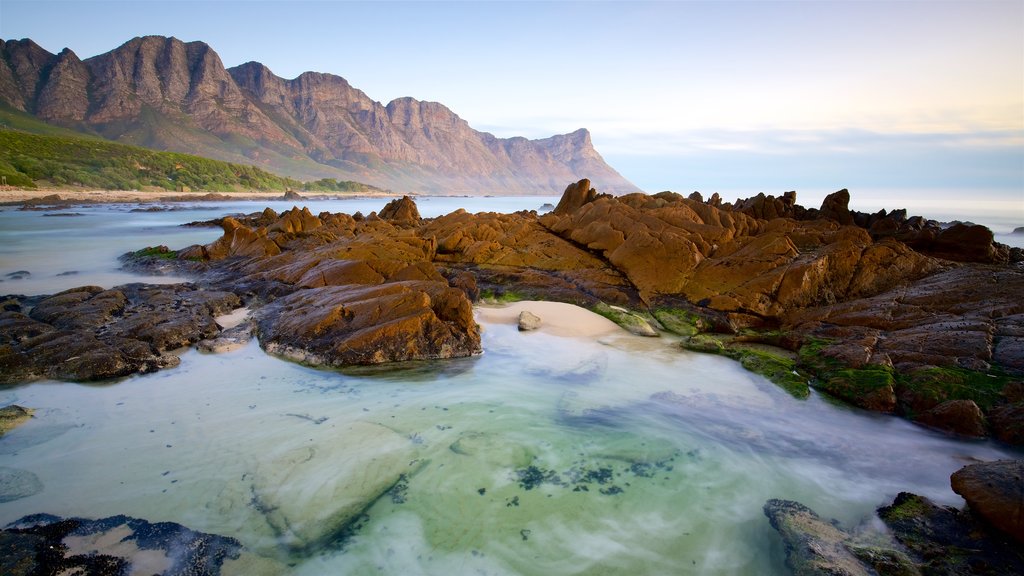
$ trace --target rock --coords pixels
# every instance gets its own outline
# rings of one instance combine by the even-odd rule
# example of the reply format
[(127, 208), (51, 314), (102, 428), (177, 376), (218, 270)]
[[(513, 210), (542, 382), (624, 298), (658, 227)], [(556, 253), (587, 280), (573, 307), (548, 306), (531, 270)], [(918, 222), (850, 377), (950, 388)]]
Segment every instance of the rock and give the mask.
[(0, 438), (18, 426), (26, 422), (32, 417), (34, 410), (11, 404), (0, 409)]
[(985, 418), (977, 404), (971, 400), (949, 400), (917, 416), (914, 421), (930, 426), (965, 436), (980, 438), (987, 436), (987, 427)]
[(951, 476), (951, 483), (954, 491), (964, 497), (971, 509), (995, 527), (1016, 539), (1019, 543), (1024, 543), (1024, 460), (1001, 460), (999, 461), (974, 464), (963, 467)]
[(384, 206), (378, 215), (381, 219), (408, 224), (417, 224), (421, 219), (418, 209), (414, 201), (408, 196), (403, 196), (402, 198), (393, 200)]
[(480, 352), (480, 333), (472, 315), (471, 305), (463, 292), (442, 282), (422, 281), (405, 281), (366, 286), (332, 286), (297, 291), (259, 310), (256, 315), (260, 343), (268, 352), (311, 365), (336, 366), (375, 364), (387, 362), (469, 356)]
[(287, 201), (302, 200), (306, 199), (302, 195), (290, 189), (287, 189), (281, 199), (282, 200)]
[(22, 517), (0, 531), (0, 569), (13, 576), (35, 574), (199, 574), (217, 576), (225, 560), (239, 558), (242, 544), (232, 538), (193, 531), (181, 525), (168, 522), (153, 523), (126, 516), (116, 516), (95, 520), (76, 518), (63, 519), (45, 514)]
[(13, 501), (37, 494), (43, 490), (43, 484), (34, 473), (24, 470), (0, 466), (0, 503)]
[(988, 420), (994, 437), (1009, 444), (1018, 445), (1024, 445), (1024, 402), (1000, 406), (993, 409), (988, 415)]
[(413, 475), (421, 463), (417, 461), (413, 443), (407, 438), (381, 425), (356, 421), (339, 430), (337, 438), (319, 445), (270, 449), (253, 474), (252, 494), (255, 507), (261, 511), (284, 545), (295, 551), (309, 551), (329, 542), (336, 542), (347, 535), (377, 499), (384, 495), (403, 478)]
[(244, 321), (238, 325), (220, 332), (215, 338), (202, 340), (197, 343), (197, 349), (204, 352), (213, 353), (223, 353), (239, 349), (243, 347), (250, 342), (253, 336), (255, 327), (252, 321)]
[(834, 220), (842, 225), (850, 225), (854, 224), (853, 216), (848, 207), (850, 199), (850, 195), (848, 190), (842, 189), (827, 196), (824, 200), (819, 211), (821, 217)]
[(596, 190), (592, 188), (588, 179), (583, 179), (573, 184), (570, 184), (565, 190), (558, 204), (553, 210), (553, 214), (560, 215), (570, 214), (586, 204), (595, 200), (597, 196)]
[(28, 316), (17, 312), (0, 312), (0, 382), (22, 382), (43, 377), (63, 380), (88, 381), (120, 377), (177, 365), (178, 358), (164, 353), (212, 337), (220, 331), (213, 318), (240, 305), (240, 300), (232, 293), (213, 290), (202, 290), (191, 284), (154, 285), (130, 284), (109, 290), (93, 287), (76, 288), (39, 300)]
[(518, 327), (519, 331), (530, 331), (538, 329), (541, 325), (541, 318), (531, 312), (523, 310), (525, 311), (520, 312), (518, 319)]
[(879, 508), (878, 514), (897, 540), (915, 557), (923, 574), (955, 575), (964, 574), (978, 574), (995, 576), (1024, 573), (1024, 556), (1019, 545), (976, 519), (972, 514), (947, 507), (938, 506), (921, 496), (903, 492), (897, 495), (892, 505)]
[(765, 504), (764, 511), (771, 525), (782, 538), (786, 552), (786, 562), (796, 576), (832, 575), (839, 576), (867, 576), (873, 573), (845, 546), (850, 536), (832, 524), (822, 519), (810, 509), (797, 502), (784, 500), (772, 499)]
[(1024, 235), (1024, 227), (1017, 227), (1010, 233), (1013, 235)]
[(653, 337), (660, 336), (657, 331), (644, 317), (617, 306), (610, 306), (602, 302), (595, 306), (594, 311), (614, 322), (626, 330), (638, 336)]

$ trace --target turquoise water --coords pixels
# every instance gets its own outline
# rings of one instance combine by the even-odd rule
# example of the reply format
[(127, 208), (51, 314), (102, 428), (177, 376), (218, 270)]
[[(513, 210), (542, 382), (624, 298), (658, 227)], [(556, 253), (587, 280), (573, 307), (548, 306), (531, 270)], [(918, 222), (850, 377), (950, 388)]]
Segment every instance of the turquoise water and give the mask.
[[(872, 522), (874, 509), (906, 489), (953, 506), (963, 503), (949, 488), (949, 474), (970, 461), (1021, 456), (992, 442), (955, 440), (898, 419), (836, 405), (817, 395), (798, 401), (728, 359), (682, 351), (671, 338), (644, 339), (619, 331), (587, 338), (518, 331), (512, 323), (482, 320), (484, 354), (473, 358), (349, 372), (314, 370), (265, 355), (256, 344), (218, 356), (185, 350), (179, 368), (97, 385), (41, 382), (0, 390), (0, 405), (16, 403), (37, 409), (35, 418), (0, 440), (0, 466), (34, 472), (45, 488), (36, 495), (0, 504), (0, 525), (34, 512), (95, 517), (124, 514), (236, 537), (253, 553), (226, 570), (238, 574), (785, 574), (782, 547), (760, 509), (768, 498), (796, 499), (849, 527)], [(145, 237), (175, 247), (210, 230), (175, 229), (172, 222), (200, 219), (189, 213), (156, 213), (141, 231), (131, 224), (113, 237), (104, 229), (81, 227), (75, 246), (107, 245), (123, 253)], [(52, 238), (40, 233), (20, 249), (49, 249)], [(129, 216), (96, 210), (97, 223)], [(81, 265), (80, 284), (101, 277)], [(360, 521), (343, 527), (337, 519), (355, 514)]]

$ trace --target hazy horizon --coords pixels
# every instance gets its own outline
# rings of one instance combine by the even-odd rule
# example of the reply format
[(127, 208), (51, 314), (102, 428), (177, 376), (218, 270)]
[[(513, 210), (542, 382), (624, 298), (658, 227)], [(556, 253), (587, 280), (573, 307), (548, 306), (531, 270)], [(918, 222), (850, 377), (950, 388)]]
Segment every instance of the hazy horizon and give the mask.
[(0, 39), (30, 38), (54, 54), (67, 46), (84, 59), (113, 49), (135, 36), (155, 34), (208, 43), (229, 67), (255, 59), (287, 79), (309, 70), (339, 75), (381, 103), (404, 96), (443, 103), (476, 129), (502, 136), (541, 138), (585, 127), (591, 131), (595, 146), (610, 165), (645, 191), (775, 193), (796, 189), (802, 197), (818, 197), (844, 187), (857, 197), (888, 190), (934, 202), (954, 200), (960, 195), (1004, 201), (1024, 219), (1024, 2), (915, 2), (831, 1), (406, 3), (234, 1), (63, 2), (0, 0)]

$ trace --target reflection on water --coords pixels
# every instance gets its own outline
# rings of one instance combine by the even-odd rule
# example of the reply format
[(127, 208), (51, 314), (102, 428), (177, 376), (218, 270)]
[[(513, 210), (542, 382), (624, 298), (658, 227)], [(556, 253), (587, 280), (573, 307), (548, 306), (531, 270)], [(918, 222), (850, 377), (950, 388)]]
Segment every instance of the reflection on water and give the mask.
[[(37, 409), (36, 417), (0, 440), (0, 467), (33, 473), (44, 488), (36, 494), (0, 504), (0, 525), (37, 512), (96, 518), (124, 514), (234, 537), (265, 560), (264, 573), (631, 574), (786, 574), (780, 542), (761, 512), (767, 498), (795, 499), (849, 526), (871, 519), (874, 509), (906, 489), (954, 506), (962, 502), (949, 488), (949, 474), (968, 462), (1017, 455), (990, 442), (956, 441), (897, 419), (834, 405), (817, 396), (798, 401), (727, 359), (682, 351), (669, 339), (645, 339), (618, 332), (582, 338), (516, 330), (513, 322), (482, 314), (484, 354), (475, 358), (341, 371), (314, 370), (266, 356), (256, 344), (218, 356), (187, 351), (179, 368), (100, 385), (43, 382), (0, 390), (0, 405), (16, 403)], [(4, 269), (31, 269), (32, 279), (3, 282), (0, 292), (56, 292), (56, 273), (74, 267), (81, 275), (67, 286), (100, 283), (116, 272), (115, 255), (149, 244), (182, 245), (213, 240), (218, 230), (177, 228), (176, 223), (215, 217), (214, 210), (137, 215), (96, 207), (83, 217), (45, 218), (33, 213), (0, 212), (0, 248)], [(259, 573), (247, 564), (236, 573)]]
[[(125, 514), (236, 537), (252, 550), (290, 565), (294, 573), (656, 574), (682, 571), (706, 574), (785, 573), (780, 547), (760, 509), (769, 497), (796, 499), (849, 525), (863, 521), (901, 490), (911, 490), (951, 505), (960, 501), (949, 489), (948, 475), (968, 461), (1009, 456), (991, 443), (954, 441), (897, 419), (834, 406), (817, 397), (799, 402), (727, 359), (681, 351), (668, 340), (642, 339), (623, 333), (592, 340), (517, 331), (512, 324), (485, 324), (483, 356), (451, 362), (415, 364), (396, 371), (322, 372), (267, 357), (255, 344), (221, 356), (187, 352), (180, 368), (104, 386), (39, 383), (2, 391), (0, 401), (39, 408), (38, 417), (0, 441), (0, 465), (34, 472), (45, 486), (39, 494), (0, 505), (0, 523), (37, 512), (94, 517)], [(357, 495), (358, 521), (320, 533), (344, 498)]]

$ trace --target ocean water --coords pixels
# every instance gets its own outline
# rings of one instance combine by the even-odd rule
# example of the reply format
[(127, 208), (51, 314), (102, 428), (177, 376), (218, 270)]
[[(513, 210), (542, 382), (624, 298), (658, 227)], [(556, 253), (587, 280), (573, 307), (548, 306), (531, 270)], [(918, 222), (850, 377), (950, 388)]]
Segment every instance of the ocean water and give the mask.
[[(949, 475), (967, 463), (1022, 455), (994, 442), (957, 440), (896, 418), (845, 407), (816, 394), (799, 401), (728, 359), (683, 351), (673, 338), (643, 339), (618, 330), (585, 338), (541, 332), (520, 333), (513, 324), (481, 316), (484, 354), (472, 358), (346, 371), (317, 370), (267, 356), (256, 344), (218, 356), (185, 350), (179, 368), (98, 384), (42, 382), (0, 389), (0, 405), (15, 403), (38, 410), (33, 420), (0, 439), (0, 466), (33, 472), (44, 486), (38, 494), (0, 504), (0, 525), (32, 513), (95, 517), (124, 514), (238, 538), (252, 554), (225, 569), (238, 574), (787, 574), (781, 543), (761, 511), (768, 498), (795, 499), (848, 527), (877, 525), (873, 511), (907, 490), (949, 505), (963, 505), (949, 487)], [(75, 269), (77, 285), (137, 279), (116, 269), (116, 254), (159, 242), (175, 248), (216, 238), (217, 229), (178, 229), (181, 222), (258, 209), (248, 204), (191, 211), (137, 214), (114, 207), (82, 208), (82, 217), (45, 217), (38, 213), (0, 212), (0, 270), (25, 269), (31, 277), (0, 283), (0, 293), (66, 281), (52, 271)], [(490, 198), (418, 202), (424, 216), (448, 212), (452, 201), (477, 211), (493, 205)], [(549, 199), (503, 199), (502, 209), (535, 208)], [(330, 207), (342, 211), (379, 209), (386, 200), (368, 202)], [(341, 511), (357, 512), (358, 521), (342, 527), (336, 522)]]

